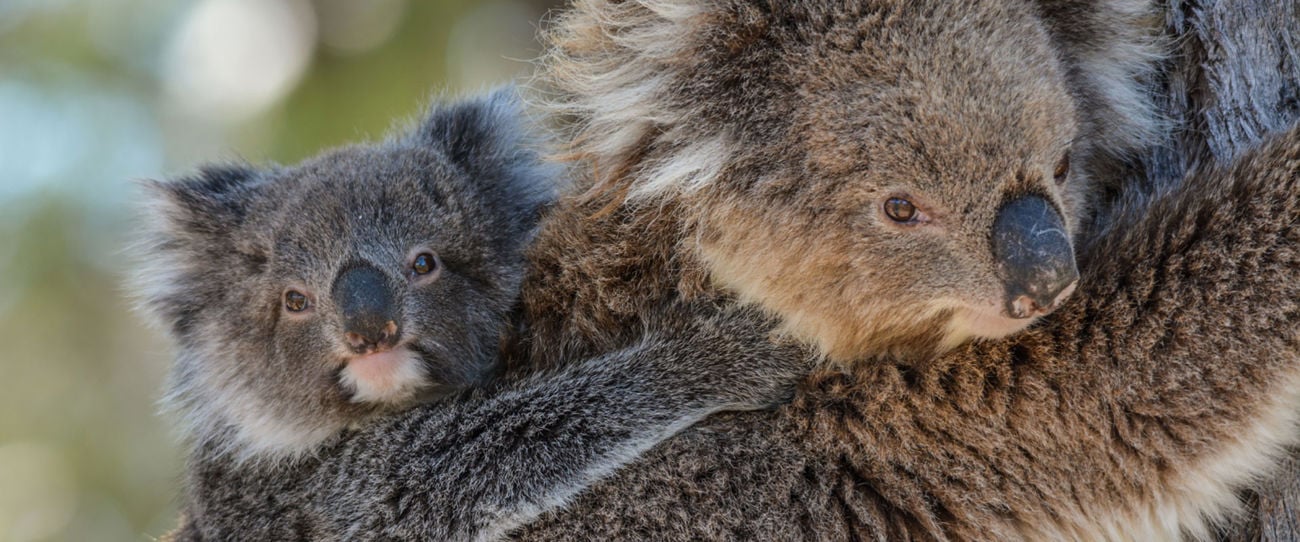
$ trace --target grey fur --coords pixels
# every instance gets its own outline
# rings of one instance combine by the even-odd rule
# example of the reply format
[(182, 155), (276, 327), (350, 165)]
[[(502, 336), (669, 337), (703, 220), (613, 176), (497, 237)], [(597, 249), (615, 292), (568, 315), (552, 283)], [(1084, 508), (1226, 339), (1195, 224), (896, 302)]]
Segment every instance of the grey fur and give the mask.
[[(524, 272), (521, 250), (531, 241), (543, 208), (553, 200), (559, 176), (555, 167), (543, 165), (526, 142), (532, 142), (511, 88), (476, 101), (438, 108), (418, 128), (382, 144), (340, 148), (295, 167), (206, 166), (195, 175), (171, 182), (149, 182), (153, 227), (140, 245), (145, 265), (138, 275), (142, 303), (175, 341), (178, 351), (165, 402), (179, 414), (184, 434), (197, 446), (221, 450), (244, 459), (285, 459), (308, 452), (343, 429), (377, 415), (486, 381), (498, 365), (497, 351)], [(338, 311), (328, 294), (341, 269), (360, 262), (380, 268), (397, 292), (401, 324), (409, 350), (422, 356), (409, 387), (388, 401), (361, 401), (344, 379), (348, 356)], [(411, 280), (408, 271), (413, 252), (428, 250), (445, 263), (430, 285)], [(308, 293), (312, 305), (304, 318), (291, 315), (281, 307), (281, 295), (288, 287)]]
[(646, 450), (713, 412), (767, 407), (788, 397), (798, 376), (810, 368), (799, 349), (770, 342), (766, 330), (772, 323), (753, 311), (724, 311), (715, 318), (701, 319), (696, 315), (716, 310), (697, 306), (668, 310), (640, 344), (549, 373), (470, 392), (372, 424), (314, 456), (290, 465), (240, 465), (221, 459), (198, 461), (191, 470), (183, 526), (168, 540), (492, 540), (571, 500), (575, 494), (636, 458)]
[[(239, 477), (292, 479), (296, 468), (328, 450), (380, 449), (394, 444), (382, 435), (414, 423), (429, 424), (444, 453), (420, 462), (393, 462), (416, 470), (393, 474), (404, 479), (438, 481), (438, 490), (417, 494), (395, 493), (384, 498), (401, 508), (407, 499), (444, 506), (437, 525), (420, 525), (438, 538), (492, 539), (538, 516), (674, 433), (717, 411), (763, 408), (788, 399), (796, 379), (810, 367), (798, 349), (767, 341), (768, 322), (761, 315), (730, 312), (711, 321), (690, 317), (708, 309), (665, 309), (638, 345), (557, 372), (517, 382), (500, 381), (499, 349), (522, 278), (523, 255), (541, 211), (551, 200), (557, 171), (528, 150), (538, 142), (522, 125), (517, 96), (508, 88), (480, 99), (434, 109), (415, 130), (384, 143), (335, 150), (291, 168), (208, 167), (195, 177), (151, 185), (160, 224), (145, 246), (151, 281), (144, 304), (166, 325), (180, 349), (167, 398), (179, 413), (191, 445), (184, 508), (188, 521), (178, 537), (188, 540), (281, 540), (312, 522), (299, 517), (336, 518), (350, 503), (330, 503), (327, 509), (295, 511), (278, 507), (289, 495), (268, 495), (257, 504), (264, 521), (228, 513), (251, 498)], [(352, 261), (363, 261), (393, 274), (405, 318), (401, 325), (424, 367), (424, 393), (409, 400), (375, 404), (353, 402), (339, 374), (341, 330), (326, 290)], [(426, 248), (438, 253), (444, 265), (435, 282), (402, 281), (412, 251)], [(298, 320), (278, 307), (285, 284), (316, 293), (314, 314)], [(242, 427), (250, 418), (290, 434), (288, 442), (259, 442), (267, 429)], [(353, 539), (380, 525), (331, 523), (339, 539)], [(410, 421), (382, 416), (423, 403), (436, 403)], [(375, 467), (338, 462), (337, 479)], [(353, 428), (363, 431), (338, 444)], [(158, 281), (158, 269), (173, 270)], [(329, 531), (308, 528), (313, 537)]]

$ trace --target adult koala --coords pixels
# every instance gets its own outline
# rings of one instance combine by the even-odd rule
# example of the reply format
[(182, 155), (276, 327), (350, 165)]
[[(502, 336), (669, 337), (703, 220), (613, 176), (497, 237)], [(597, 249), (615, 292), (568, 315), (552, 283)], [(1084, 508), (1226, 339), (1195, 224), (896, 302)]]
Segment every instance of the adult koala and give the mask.
[[(1300, 229), (1300, 133), (1294, 131), (1227, 166), (1187, 172), (1190, 162), (1214, 158), (1185, 136), (1135, 167), (1144, 181), (1170, 178), (1144, 170), (1176, 157), (1168, 172), (1184, 181), (1149, 191), (1124, 191), (1111, 210), (1099, 214), (1097, 234), (1080, 248), (1084, 279), (1072, 300), (1041, 325), (1011, 339), (967, 345), (941, 357), (895, 356), (924, 350), (907, 345), (874, 359), (854, 360), (853, 341), (814, 341), (847, 366), (814, 374), (794, 404), (782, 411), (721, 416), (664, 444), (518, 535), (535, 539), (862, 538), (1000, 539), (1209, 537), (1211, 522), (1231, 512), (1234, 495), (1294, 438), (1300, 376), (1296, 331), (1300, 321)], [(680, 250), (683, 239), (671, 212), (690, 202), (671, 198), (640, 206), (623, 205), (623, 194), (636, 194), (647, 173), (663, 180), (695, 162), (660, 160), (638, 142), (596, 138), (588, 155), (611, 182), (556, 217), (555, 233), (542, 235), (536, 278), (526, 297), (534, 362), (545, 365), (613, 348), (634, 338), (639, 312), (670, 296), (714, 292), (708, 266)], [(447, 483), (410, 476), (430, 450), (412, 423), (395, 423), (386, 430), (365, 432), (287, 478), (244, 481), (254, 507), (262, 494), (300, 503), (317, 534), (363, 532), (377, 538), (409, 536), (452, 503), (421, 501), (421, 486)], [(720, 125), (748, 112), (744, 106), (788, 95), (757, 92), (729, 106), (674, 118), (643, 109), (644, 117)], [(1168, 70), (1170, 112), (1182, 106), (1195, 127), (1213, 113), (1191, 98), (1218, 100), (1208, 92), (1183, 94), (1180, 58)], [(664, 44), (682, 36), (636, 34), (638, 19), (607, 19), (591, 26), (592, 33)], [(703, 38), (763, 40), (765, 18), (756, 16), (751, 33), (700, 33)], [(1191, 33), (1215, 9), (1169, 11)], [(841, 12), (814, 9), (790, 11), (812, 26)], [(856, 156), (848, 152), (817, 155), (824, 167), (837, 168)], [(822, 116), (833, 127), (853, 118), (851, 109)], [(748, 164), (731, 162), (713, 172), (725, 179)], [(606, 103), (635, 106), (639, 88)], [(708, 82), (707, 74), (692, 73), (677, 84)], [(627, 2), (617, 5), (671, 7), (673, 2)], [(611, 62), (609, 71), (642, 68), (625, 62)], [(747, 93), (741, 80), (718, 88)], [(791, 194), (764, 193), (775, 206)], [(777, 156), (759, 166), (806, 156)], [(818, 326), (793, 330), (813, 338)], [(634, 11), (651, 20), (664, 12)], [(628, 26), (608, 33), (604, 24)]]

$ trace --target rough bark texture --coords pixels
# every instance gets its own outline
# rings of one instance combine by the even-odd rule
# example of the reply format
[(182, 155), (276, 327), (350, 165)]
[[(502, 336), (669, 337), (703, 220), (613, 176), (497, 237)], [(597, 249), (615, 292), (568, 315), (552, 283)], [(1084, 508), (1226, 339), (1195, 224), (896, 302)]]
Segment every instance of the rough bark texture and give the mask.
[(1294, 451), (1280, 470), (1284, 474), (1266, 481), (1256, 492), (1251, 508), (1258, 515), (1237, 531), (1231, 539), (1238, 540), (1289, 541), (1300, 540), (1300, 452)]
[(1171, 145), (1148, 159), (1150, 178), (1160, 180), (1180, 179), (1193, 162), (1206, 160), (1227, 161), (1268, 132), (1284, 130), (1300, 113), (1300, 6), (1285, 0), (1182, 1), (1170, 0), (1166, 8), (1166, 24), (1172, 55), (1164, 69), (1166, 92), (1159, 97), (1175, 131)]
[[(1181, 179), (1192, 164), (1210, 161), (1224, 164), (1267, 133), (1281, 130), (1300, 118), (1300, 4), (1291, 0), (1169, 0), (1166, 5), (1166, 26), (1173, 54), (1163, 70), (1165, 88), (1160, 102), (1170, 120), (1174, 136), (1168, 146), (1145, 158), (1142, 177), (1160, 185)], [(1300, 450), (1294, 450), (1286, 468), (1276, 477), (1262, 481), (1256, 495), (1246, 496), (1255, 517), (1243, 518), (1235, 529), (1225, 534), (1225, 540), (1300, 541)]]

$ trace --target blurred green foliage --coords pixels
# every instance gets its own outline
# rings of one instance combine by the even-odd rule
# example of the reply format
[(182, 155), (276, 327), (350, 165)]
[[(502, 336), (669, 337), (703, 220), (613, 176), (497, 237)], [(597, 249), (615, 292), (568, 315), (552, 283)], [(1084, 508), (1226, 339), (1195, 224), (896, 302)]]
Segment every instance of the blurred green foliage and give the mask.
[[(154, 413), (170, 355), (166, 342), (133, 313), (123, 285), (133, 266), (126, 249), (139, 209), (134, 179), (167, 177), (191, 170), (197, 162), (236, 158), (291, 163), (343, 142), (376, 138), (417, 113), (433, 94), (471, 92), (527, 72), (525, 60), (537, 55), (536, 26), (551, 3), (543, 0), (369, 0), (0, 0), (0, 368), (0, 541), (59, 540), (150, 540), (173, 526), (181, 456), (168, 420)], [(238, 103), (221, 101), (247, 88), (272, 89)], [(288, 21), (257, 34), (257, 21)], [(222, 61), (236, 68), (221, 72)]]

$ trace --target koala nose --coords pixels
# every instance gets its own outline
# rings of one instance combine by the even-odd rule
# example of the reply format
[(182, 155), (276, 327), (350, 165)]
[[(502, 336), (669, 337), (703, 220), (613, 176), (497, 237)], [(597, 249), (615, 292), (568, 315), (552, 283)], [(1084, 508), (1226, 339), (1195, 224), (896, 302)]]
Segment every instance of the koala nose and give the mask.
[(332, 288), (331, 298), (341, 314), (345, 340), (352, 351), (361, 354), (387, 350), (395, 346), (400, 338), (400, 305), (387, 277), (382, 271), (370, 264), (362, 262), (346, 266), (336, 279)]
[(1073, 292), (1079, 278), (1070, 237), (1063, 220), (1052, 204), (1042, 196), (1025, 196), (1005, 204), (999, 212), (994, 222), (992, 244), (999, 275), (1005, 285), (1004, 312), (1011, 318), (1024, 319), (1045, 315), (1053, 311)]

